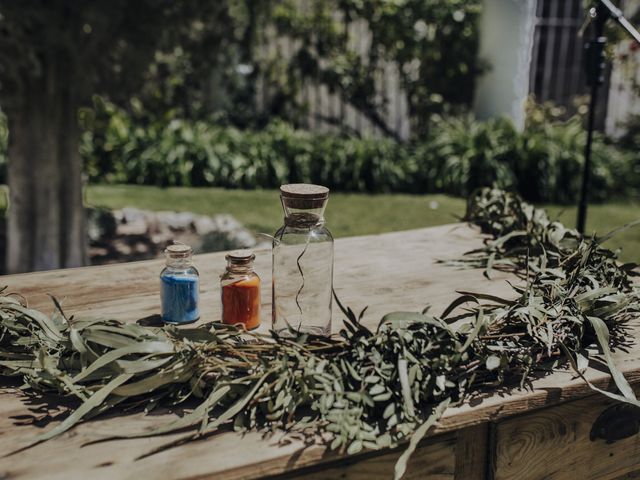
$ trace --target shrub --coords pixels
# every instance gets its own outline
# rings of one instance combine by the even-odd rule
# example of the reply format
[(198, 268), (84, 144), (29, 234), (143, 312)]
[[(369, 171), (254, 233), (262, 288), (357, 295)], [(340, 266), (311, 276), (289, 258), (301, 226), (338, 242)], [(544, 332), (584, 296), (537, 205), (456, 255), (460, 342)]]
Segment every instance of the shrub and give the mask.
[[(471, 116), (436, 118), (428, 136), (417, 142), (402, 144), (386, 138), (360, 138), (327, 133), (317, 133), (296, 129), (287, 123), (273, 122), (261, 131), (243, 130), (201, 121), (172, 120), (155, 122), (147, 125), (135, 124), (125, 112), (105, 103), (82, 117), (86, 131), (83, 137), (82, 149), (91, 181), (145, 184), (164, 186), (215, 186), (231, 188), (272, 188), (288, 182), (308, 182), (321, 183), (335, 190), (365, 192), (446, 193), (465, 196), (478, 187), (492, 184), (520, 191), (527, 199), (538, 202), (570, 203), (576, 200), (580, 188), (585, 134), (579, 119), (573, 118), (566, 122), (544, 121), (531, 122), (524, 133), (517, 132), (510, 120), (500, 118), (478, 123)], [(594, 146), (591, 200), (604, 200), (613, 195), (621, 196), (638, 186), (637, 176), (631, 176), (633, 162), (627, 154), (605, 143), (601, 137), (597, 137)]]
[(466, 116), (439, 120), (435, 124), (431, 136), (422, 149), (431, 149), (432, 162), (435, 167), (430, 175), (433, 179), (432, 190), (453, 194), (466, 196), (478, 187), (495, 184), (503, 188), (512, 187), (517, 180), (511, 167), (515, 146), (517, 145), (518, 133), (512, 123), (504, 118), (493, 119), (485, 122), (474, 121), (472, 117)]

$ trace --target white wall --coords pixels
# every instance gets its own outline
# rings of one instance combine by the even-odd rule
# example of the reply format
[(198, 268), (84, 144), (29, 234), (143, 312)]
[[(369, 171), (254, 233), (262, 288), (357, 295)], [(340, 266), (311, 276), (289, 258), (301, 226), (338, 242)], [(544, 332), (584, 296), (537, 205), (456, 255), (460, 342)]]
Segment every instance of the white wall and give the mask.
[(620, 136), (624, 131), (623, 124), (631, 114), (640, 114), (640, 99), (637, 92), (633, 88), (633, 77), (635, 77), (635, 82), (640, 85), (640, 73), (637, 68), (640, 64), (640, 55), (635, 51), (631, 50), (631, 42), (626, 40), (615, 47), (615, 56), (624, 55), (628, 55), (632, 60), (624, 63), (614, 60), (611, 76), (607, 109), (607, 115), (605, 123), (605, 130), (607, 134), (616, 137)]
[(524, 107), (529, 90), (529, 78), (535, 21), (536, 0), (485, 0), (480, 33), (480, 58), (488, 61), (491, 69), (479, 79), (475, 95), (474, 108), (477, 117), (481, 119), (502, 115), (509, 116), (520, 130), (524, 127), (525, 117)]
[[(640, 89), (634, 89), (633, 84), (640, 86), (640, 51), (631, 40), (625, 39), (615, 46), (607, 109), (607, 117), (605, 123), (606, 134), (617, 137), (624, 133), (623, 123), (627, 120), (630, 114), (640, 114)], [(640, 6), (640, 0), (626, 0), (623, 10), (626, 16), (630, 18)], [(623, 31), (621, 35), (627, 35)], [(625, 61), (619, 61), (624, 57)]]

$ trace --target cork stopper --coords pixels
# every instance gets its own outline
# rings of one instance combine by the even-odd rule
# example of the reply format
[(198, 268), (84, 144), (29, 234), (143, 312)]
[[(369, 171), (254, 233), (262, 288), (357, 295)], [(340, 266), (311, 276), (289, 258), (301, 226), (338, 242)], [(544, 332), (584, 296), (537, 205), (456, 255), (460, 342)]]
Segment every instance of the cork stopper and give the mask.
[(329, 189), (323, 186), (311, 184), (289, 184), (280, 186), (281, 198), (287, 207), (297, 209), (309, 209), (322, 208), (328, 199)]
[(169, 257), (176, 258), (184, 258), (190, 256), (192, 253), (192, 248), (188, 245), (180, 243), (175, 243), (166, 247), (165, 252)]
[(237, 264), (248, 264), (254, 261), (255, 255), (251, 250), (247, 249), (239, 249), (241, 250), (236, 250), (229, 252), (225, 255), (225, 259), (230, 263)]

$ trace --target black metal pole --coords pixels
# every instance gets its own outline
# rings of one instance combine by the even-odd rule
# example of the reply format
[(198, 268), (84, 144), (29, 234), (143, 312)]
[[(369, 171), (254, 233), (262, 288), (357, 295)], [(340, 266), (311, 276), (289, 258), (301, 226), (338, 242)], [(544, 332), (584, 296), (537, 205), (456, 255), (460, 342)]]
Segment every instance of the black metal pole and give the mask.
[(594, 39), (587, 44), (586, 61), (588, 80), (591, 89), (587, 129), (587, 139), (584, 152), (583, 172), (577, 218), (577, 230), (583, 234), (585, 230), (588, 202), (588, 190), (590, 181), (592, 146), (595, 127), (595, 115), (597, 107), (599, 88), (604, 82), (604, 71), (605, 63), (604, 52), (606, 41), (604, 34), (605, 21), (609, 18), (609, 12), (599, 6), (591, 9), (590, 14), (594, 19)]
[(615, 6), (610, 0), (598, 0), (597, 6), (590, 9), (589, 14), (594, 20), (594, 39), (587, 44), (586, 62), (588, 83), (591, 88), (591, 95), (588, 114), (587, 137), (584, 154), (583, 174), (578, 208), (577, 223), (577, 229), (581, 234), (585, 231), (588, 200), (588, 190), (590, 181), (592, 148), (593, 137), (595, 126), (595, 114), (597, 107), (599, 88), (604, 82), (605, 57), (604, 52), (606, 41), (604, 34), (604, 29), (607, 19), (612, 18), (640, 45), (640, 32), (623, 16), (622, 11)]

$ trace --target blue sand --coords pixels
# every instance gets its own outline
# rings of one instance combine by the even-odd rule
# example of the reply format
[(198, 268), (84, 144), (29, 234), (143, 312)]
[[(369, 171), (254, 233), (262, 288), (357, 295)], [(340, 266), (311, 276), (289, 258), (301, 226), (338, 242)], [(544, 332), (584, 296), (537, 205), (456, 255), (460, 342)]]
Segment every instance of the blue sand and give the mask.
[(200, 317), (198, 304), (199, 296), (199, 280), (198, 276), (165, 274), (161, 276), (162, 321), (177, 324), (188, 323), (196, 321)]

